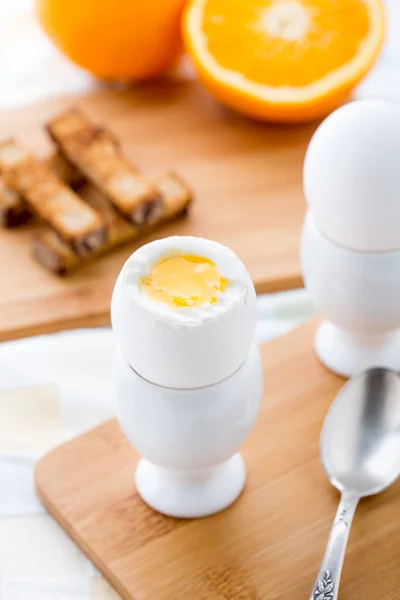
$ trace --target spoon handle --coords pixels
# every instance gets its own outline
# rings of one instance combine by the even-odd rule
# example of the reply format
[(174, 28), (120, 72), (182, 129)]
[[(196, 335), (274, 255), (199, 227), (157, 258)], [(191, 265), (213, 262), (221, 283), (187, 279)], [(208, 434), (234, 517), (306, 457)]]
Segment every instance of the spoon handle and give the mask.
[(343, 493), (341, 498), (327, 545), (324, 557), (311, 595), (309, 600), (336, 600), (338, 595), (339, 584), (344, 557), (351, 524), (359, 499), (356, 495)]

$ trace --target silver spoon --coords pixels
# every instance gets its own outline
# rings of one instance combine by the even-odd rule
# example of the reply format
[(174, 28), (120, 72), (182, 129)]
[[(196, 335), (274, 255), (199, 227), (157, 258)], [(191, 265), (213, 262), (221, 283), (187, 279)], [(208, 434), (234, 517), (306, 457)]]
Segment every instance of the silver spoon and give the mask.
[(328, 413), (323, 426), (320, 446), (322, 463), (330, 481), (341, 493), (341, 498), (318, 576), (310, 600), (337, 600), (341, 572), (351, 523), (360, 498), (378, 493), (393, 483), (400, 475), (400, 377), (393, 372), (382, 368), (374, 368), (354, 377), (344, 386), (335, 399)]

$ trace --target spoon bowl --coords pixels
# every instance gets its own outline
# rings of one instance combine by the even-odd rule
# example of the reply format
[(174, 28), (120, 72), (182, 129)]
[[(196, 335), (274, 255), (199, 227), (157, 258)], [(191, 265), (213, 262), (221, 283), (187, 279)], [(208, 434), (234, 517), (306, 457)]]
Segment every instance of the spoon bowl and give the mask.
[(378, 493), (388, 487), (400, 476), (400, 378), (395, 372), (382, 368), (373, 368), (358, 375), (349, 380), (336, 397), (328, 413), (323, 426), (320, 446), (322, 463), (330, 481), (341, 493), (341, 498), (322, 563), (310, 600), (337, 600), (340, 578), (351, 522), (360, 498)]
[(392, 371), (381, 368), (374, 368), (358, 375), (349, 380), (336, 397), (326, 417), (321, 436), (321, 457), (324, 468), (332, 484), (340, 491), (352, 492), (360, 497), (376, 494), (387, 487), (396, 480), (400, 473), (400, 378)]

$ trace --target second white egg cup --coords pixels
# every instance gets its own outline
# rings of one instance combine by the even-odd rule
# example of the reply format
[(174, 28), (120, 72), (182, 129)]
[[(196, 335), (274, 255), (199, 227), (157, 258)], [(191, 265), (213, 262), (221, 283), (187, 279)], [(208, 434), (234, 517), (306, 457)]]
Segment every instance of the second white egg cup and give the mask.
[(317, 307), (326, 319), (320, 326), (315, 337), (315, 350), (321, 361), (331, 370), (341, 375), (349, 377), (363, 370), (378, 366), (400, 371), (400, 251), (386, 252), (362, 252), (346, 249), (332, 242), (320, 232), (316, 226), (312, 212), (308, 211), (303, 230), (301, 248), (301, 261), (305, 285)]
[(119, 352), (116, 357), (115, 368), (117, 415), (120, 425), (128, 439), (143, 457), (138, 464), (135, 477), (137, 491), (147, 504), (161, 513), (176, 517), (188, 518), (203, 517), (222, 510), (236, 500), (245, 485), (246, 473), (245, 464), (238, 450), (252, 429), (258, 416), (262, 395), (262, 383), (261, 364), (258, 348), (253, 343), (246, 361), (232, 376), (219, 383), (203, 388), (185, 390), (165, 388), (151, 383), (139, 376), (123, 359)]

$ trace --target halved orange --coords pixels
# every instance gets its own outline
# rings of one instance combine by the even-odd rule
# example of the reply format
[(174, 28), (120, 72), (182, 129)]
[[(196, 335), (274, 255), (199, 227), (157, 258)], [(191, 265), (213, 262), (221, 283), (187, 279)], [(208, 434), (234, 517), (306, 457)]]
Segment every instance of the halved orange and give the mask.
[(267, 120), (299, 122), (319, 118), (338, 106), (374, 64), (382, 45), (384, 36), (384, 14), (381, 0), (191, 0), (184, 15), (183, 28), (185, 43), (198, 71), (200, 78), (212, 94), (223, 103), (248, 115)]

